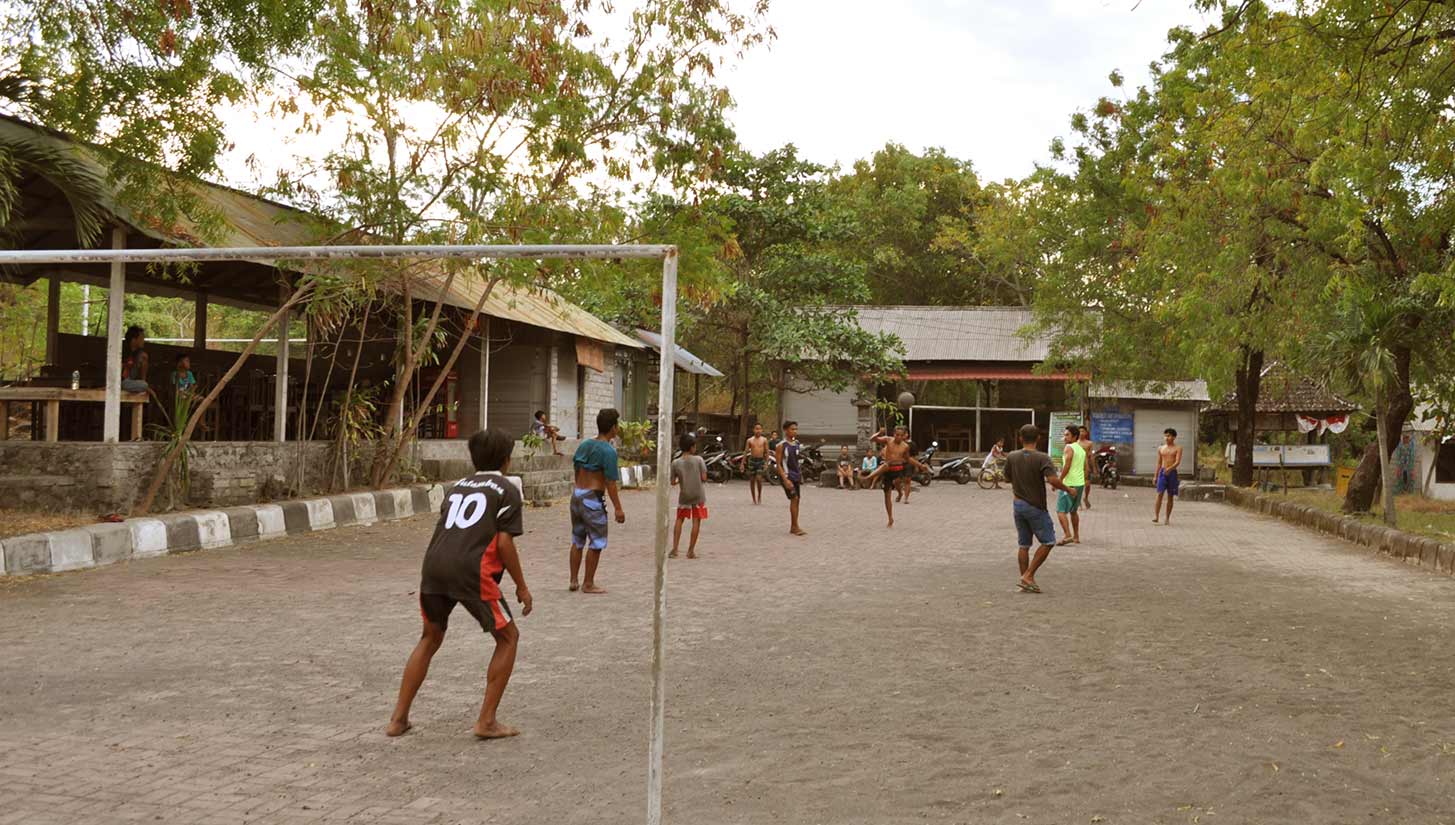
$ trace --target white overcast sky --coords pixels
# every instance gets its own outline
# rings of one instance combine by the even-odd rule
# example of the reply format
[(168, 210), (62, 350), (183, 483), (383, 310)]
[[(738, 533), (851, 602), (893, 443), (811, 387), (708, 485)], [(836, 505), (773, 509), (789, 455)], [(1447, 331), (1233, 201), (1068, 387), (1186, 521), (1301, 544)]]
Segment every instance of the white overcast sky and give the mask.
[(1114, 91), (1106, 78), (1114, 68), (1123, 71), (1130, 89), (1146, 80), (1148, 64), (1165, 52), (1167, 30), (1177, 25), (1205, 25), (1188, 0), (1033, 0), (773, 0), (768, 19), (779, 36), (770, 48), (752, 52), (724, 78), (738, 103), (732, 119), (745, 146), (758, 152), (793, 142), (808, 159), (846, 167), (892, 140), (917, 151), (932, 146), (944, 147), (952, 156), (972, 161), (983, 181), (1023, 176), (1047, 157), (1051, 138), (1068, 135), (1070, 115)]
[[(917, 152), (934, 145), (972, 163), (983, 181), (1023, 176), (1048, 158), (1051, 139), (1068, 135), (1071, 113), (1091, 108), (1099, 96), (1117, 93), (1106, 78), (1113, 69), (1122, 71), (1129, 89), (1147, 79), (1147, 65), (1165, 51), (1167, 30), (1176, 25), (1206, 25), (1187, 0), (772, 0), (768, 21), (779, 35), (769, 46), (756, 48), (718, 77), (733, 93), (737, 106), (729, 115), (746, 147), (761, 152), (794, 142), (808, 159), (845, 168), (893, 140)], [(271, 181), (293, 154), (322, 155), (343, 132), (339, 127), (322, 136), (298, 136), (249, 107), (224, 114), (237, 146), (221, 164), (228, 181), (243, 187)], [(243, 163), (250, 154), (258, 157), (256, 170)]]

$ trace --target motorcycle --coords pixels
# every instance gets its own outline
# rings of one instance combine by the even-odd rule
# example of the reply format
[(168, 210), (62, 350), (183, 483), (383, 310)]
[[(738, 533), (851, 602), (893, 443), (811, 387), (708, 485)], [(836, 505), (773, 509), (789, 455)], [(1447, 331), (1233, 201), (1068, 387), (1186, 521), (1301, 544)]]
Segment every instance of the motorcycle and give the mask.
[[(934, 478), (942, 480), (952, 480), (961, 485), (967, 484), (975, 478), (975, 473), (969, 454), (943, 463), (933, 474)], [(933, 442), (932, 446), (937, 446), (937, 442)]]
[(821, 445), (810, 446), (801, 448), (799, 456), (800, 475), (805, 483), (816, 482), (825, 467)]
[(719, 450), (711, 454), (705, 461), (709, 480), (719, 484), (725, 483), (733, 476), (733, 470), (726, 451)]
[(923, 486), (929, 486), (934, 476), (934, 471), (931, 467), (931, 461), (938, 448), (938, 442), (934, 440), (931, 444), (919, 458), (919, 462), (927, 468), (923, 470), (916, 468), (912, 477), (913, 481)]
[(1103, 488), (1115, 490), (1119, 482), (1119, 471), (1117, 463), (1117, 450), (1115, 445), (1107, 445), (1093, 455)]

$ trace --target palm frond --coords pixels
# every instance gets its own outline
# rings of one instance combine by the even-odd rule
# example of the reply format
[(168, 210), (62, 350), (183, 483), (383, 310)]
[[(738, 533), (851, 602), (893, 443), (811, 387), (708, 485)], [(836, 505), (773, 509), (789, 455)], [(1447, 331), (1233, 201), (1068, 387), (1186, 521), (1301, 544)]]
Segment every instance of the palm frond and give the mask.
[(0, 226), (8, 226), (18, 215), (22, 196), (15, 183), (25, 175), (36, 175), (55, 186), (67, 200), (74, 218), (77, 241), (83, 248), (94, 245), (106, 227), (109, 217), (103, 204), (109, 196), (109, 188), (103, 172), (87, 162), (75, 151), (37, 138), (0, 135)]

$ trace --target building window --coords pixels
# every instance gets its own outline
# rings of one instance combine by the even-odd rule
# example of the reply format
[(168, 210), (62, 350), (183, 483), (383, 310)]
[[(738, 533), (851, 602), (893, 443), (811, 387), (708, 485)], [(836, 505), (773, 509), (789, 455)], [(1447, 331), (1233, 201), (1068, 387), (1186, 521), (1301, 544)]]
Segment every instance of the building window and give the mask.
[(1448, 484), (1455, 483), (1455, 437), (1446, 437), (1438, 446), (1436, 460), (1435, 483)]

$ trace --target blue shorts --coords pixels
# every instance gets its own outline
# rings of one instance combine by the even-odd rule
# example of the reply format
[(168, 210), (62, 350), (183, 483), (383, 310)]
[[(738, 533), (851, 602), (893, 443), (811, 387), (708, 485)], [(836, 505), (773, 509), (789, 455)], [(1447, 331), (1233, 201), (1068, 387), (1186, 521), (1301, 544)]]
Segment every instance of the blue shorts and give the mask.
[(1016, 498), (1013, 502), (1013, 513), (1018, 535), (1018, 547), (1029, 548), (1035, 539), (1043, 545), (1054, 545), (1056, 541), (1055, 529), (1050, 513), (1046, 510), (1039, 508)]
[(572, 546), (578, 548), (588, 548), (595, 551), (601, 551), (607, 547), (608, 527), (609, 522), (605, 507), (603, 494), (598, 490), (574, 489), (570, 504), (570, 510), (572, 526)]
[(1168, 470), (1159, 472), (1156, 482), (1156, 491), (1159, 493), (1164, 493), (1176, 497), (1179, 493), (1180, 485), (1180, 481), (1176, 470)]

